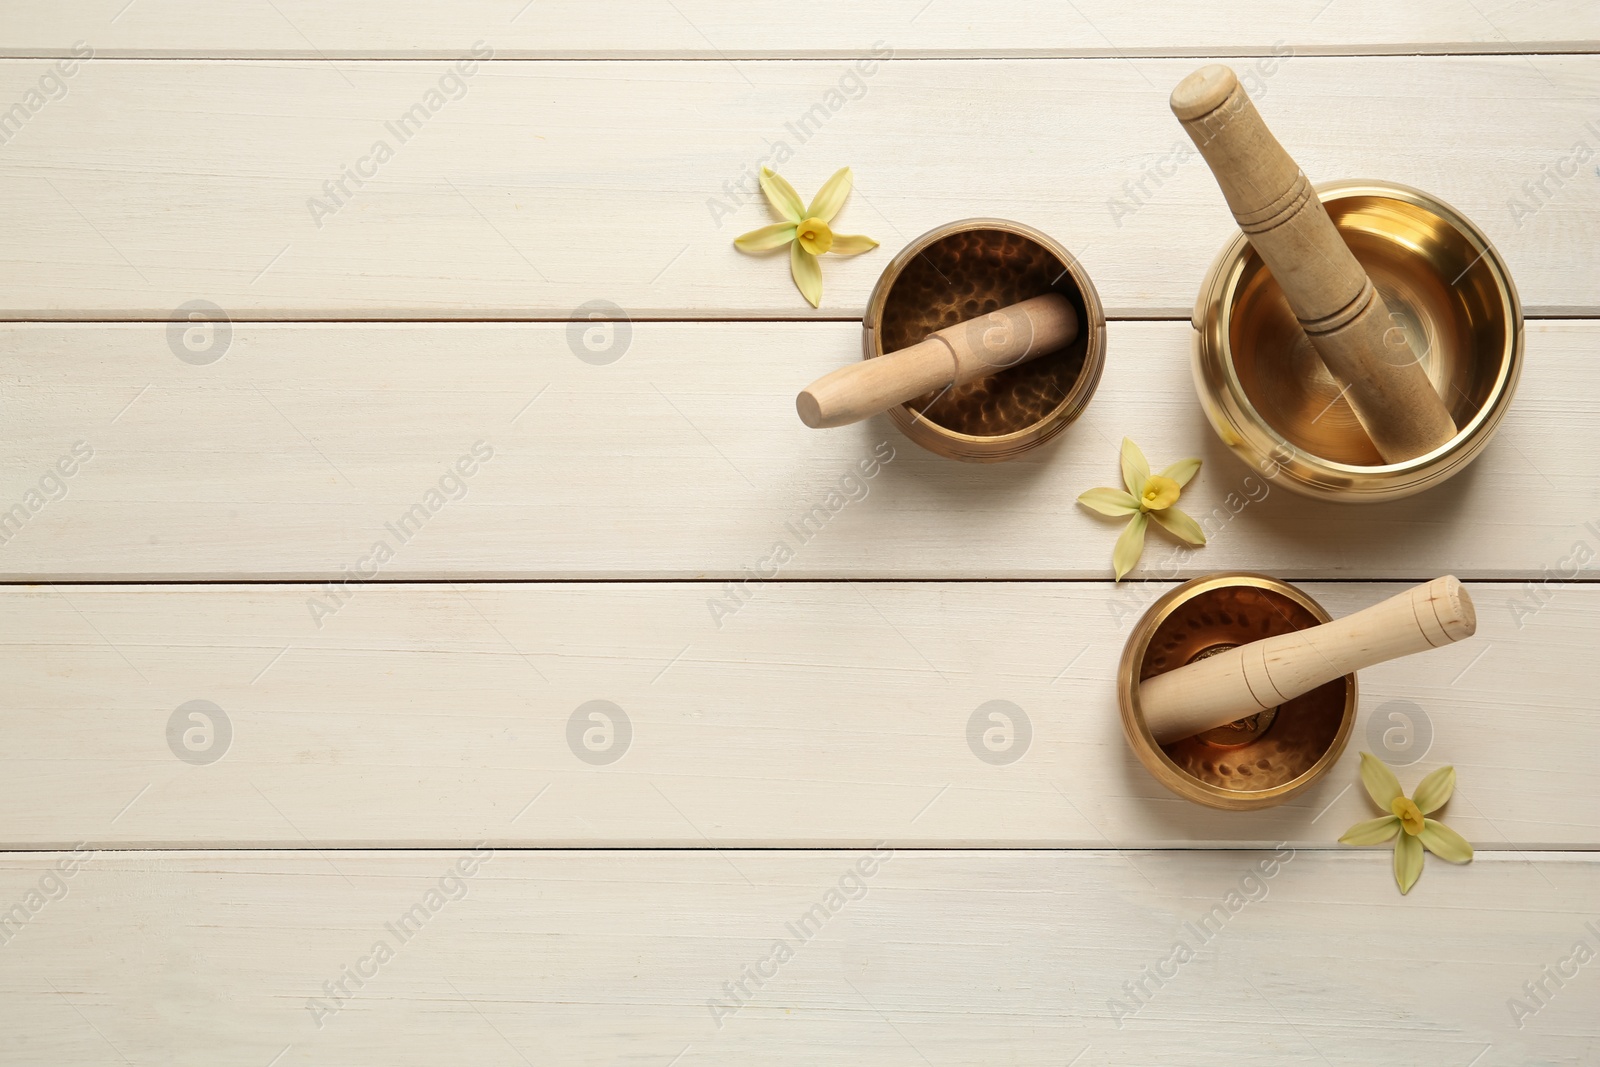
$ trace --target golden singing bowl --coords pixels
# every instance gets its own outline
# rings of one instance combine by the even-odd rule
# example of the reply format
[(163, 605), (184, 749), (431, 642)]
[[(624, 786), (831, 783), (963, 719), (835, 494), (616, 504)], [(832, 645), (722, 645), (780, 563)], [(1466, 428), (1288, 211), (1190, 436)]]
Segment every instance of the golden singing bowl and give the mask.
[(1346, 745), (1357, 715), (1357, 677), (1351, 673), (1277, 707), (1163, 747), (1154, 740), (1140, 707), (1139, 682), (1235, 646), (1329, 622), (1331, 617), (1317, 602), (1293, 585), (1259, 574), (1234, 571), (1194, 579), (1164, 594), (1145, 612), (1127, 642), (1117, 671), (1121, 720), (1128, 743), (1142, 764), (1162, 785), (1183, 798), (1211, 807), (1238, 812), (1277, 805), (1308, 788), (1338, 760)]
[(1079, 317), (1078, 337), (1068, 346), (971, 383), (931, 393), (889, 410), (892, 421), (914, 442), (942, 456), (980, 463), (1010, 459), (1045, 443), (1081, 414), (1098, 384), (1104, 362), (1106, 336), (1104, 312), (1094, 286), (1073, 256), (1053, 238), (1020, 223), (980, 217), (946, 224), (912, 241), (889, 262), (872, 291), (863, 321), (863, 353), (866, 360), (916, 344), (936, 331), (1045, 293), (1056, 292), (1068, 297)]
[(1407, 186), (1374, 181), (1344, 181), (1316, 187), (1332, 219), (1386, 301), (1399, 334), (1418, 355), (1460, 429), (1454, 438), (1434, 451), (1401, 463), (1385, 464), (1291, 312), (1277, 284), (1241, 232), (1225, 246), (1209, 270), (1194, 308), (1194, 378), (1203, 409), (1216, 432), (1240, 457), (1304, 495), (1365, 503), (1417, 493), (1457, 473), (1482, 451), (1503, 419), (1520, 376), (1524, 343), (1521, 304), (1503, 259), (1479, 229), (1444, 202)]

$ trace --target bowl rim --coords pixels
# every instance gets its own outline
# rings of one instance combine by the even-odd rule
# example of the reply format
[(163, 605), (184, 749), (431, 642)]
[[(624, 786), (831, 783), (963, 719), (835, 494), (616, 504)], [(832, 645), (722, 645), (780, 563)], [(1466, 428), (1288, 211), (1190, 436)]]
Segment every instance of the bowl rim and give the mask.
[(1314, 598), (1296, 586), (1264, 574), (1245, 571), (1228, 571), (1197, 577), (1169, 590), (1150, 605), (1126, 641), (1118, 670), (1118, 692), (1120, 719), (1128, 745), (1149, 773), (1168, 790), (1184, 798), (1217, 809), (1235, 811), (1255, 810), (1275, 806), (1309, 788), (1336, 763), (1349, 743), (1359, 708), (1359, 682), (1355, 673), (1345, 675), (1345, 703), (1338, 730), (1332, 742), (1315, 763), (1293, 779), (1269, 789), (1249, 791), (1230, 790), (1201, 781), (1180, 768), (1156, 742), (1145, 721), (1139, 699), (1139, 669), (1155, 632), (1178, 608), (1201, 595), (1218, 589), (1238, 587), (1256, 588), (1284, 596), (1308, 610), (1320, 625), (1333, 618)]
[[(1324, 204), (1362, 196), (1393, 200), (1430, 213), (1464, 236), (1491, 274), (1507, 326), (1507, 342), (1487, 402), (1452, 439), (1431, 452), (1394, 464), (1358, 465), (1327, 459), (1297, 446), (1263, 418), (1242, 387), (1231, 352), (1230, 323), (1243, 267), (1250, 257), (1248, 236), (1237, 229), (1212, 261), (1198, 295), (1191, 320), (1195, 334), (1192, 370), (1209, 421), (1228, 446), (1250, 461), (1288, 455), (1294, 462), (1277, 461), (1291, 487), (1309, 495), (1342, 500), (1375, 501), (1410, 495), (1446, 479), (1465, 467), (1486, 445), (1504, 418), (1519, 383), (1525, 356), (1525, 324), (1520, 297), (1502, 256), (1483, 231), (1446, 201), (1408, 185), (1375, 179), (1351, 179), (1319, 183), (1313, 187)], [(1228, 403), (1207, 402), (1206, 382), (1220, 386)]]
[(871, 292), (863, 316), (862, 358), (869, 359), (883, 355), (880, 337), (882, 319), (890, 292), (909, 262), (933, 244), (955, 234), (979, 230), (999, 230), (1030, 240), (1057, 258), (1078, 289), (1085, 306), (1088, 334), (1083, 369), (1060, 402), (1036, 422), (1003, 435), (974, 435), (953, 430), (900, 403), (888, 411), (893, 421), (916, 443), (932, 448), (932, 442), (919, 439), (923, 432), (940, 442), (956, 445), (955, 459), (1006, 459), (1048, 441), (1081, 415), (1098, 387), (1104, 364), (1106, 344), (1106, 320), (1099, 294), (1081, 264), (1063, 244), (1032, 226), (1011, 220), (979, 216), (957, 220), (940, 225), (914, 238), (892, 257), (879, 276)]

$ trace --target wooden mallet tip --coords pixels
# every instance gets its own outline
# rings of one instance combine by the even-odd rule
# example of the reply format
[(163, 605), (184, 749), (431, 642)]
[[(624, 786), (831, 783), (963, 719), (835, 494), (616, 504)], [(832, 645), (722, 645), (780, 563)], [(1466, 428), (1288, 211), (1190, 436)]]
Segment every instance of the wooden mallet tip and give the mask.
[(1180, 120), (1186, 122), (1200, 118), (1223, 106), (1239, 83), (1233, 69), (1221, 64), (1210, 64), (1199, 69), (1184, 78), (1173, 90), (1170, 100), (1171, 109)]

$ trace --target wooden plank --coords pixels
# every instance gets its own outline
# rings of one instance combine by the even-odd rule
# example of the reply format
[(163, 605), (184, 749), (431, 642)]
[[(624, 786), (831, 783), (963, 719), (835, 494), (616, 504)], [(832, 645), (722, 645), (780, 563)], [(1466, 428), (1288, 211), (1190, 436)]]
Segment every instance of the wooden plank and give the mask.
[(222, 18), (198, 0), (87, 0), (67, 6), (37, 6), (12, 11), (0, 35), (0, 56), (64, 55), (75, 41), (87, 38), (106, 56), (327, 58), (452, 56), (476, 37), (488, 39), (507, 57), (809, 58), (855, 54), (879, 38), (893, 43), (898, 54), (915, 57), (1260, 54), (1278, 39), (1308, 53), (1547, 52), (1592, 49), (1600, 38), (1600, 16), (1582, 0), (1537, 3), (1430, 0), (1398, 6), (1368, 0), (1285, 5), (1253, 0), (1206, 8), (1181, 6), (1158, 10), (1101, 0), (1055, 5), (967, 0), (896, 0), (868, 5), (831, 0), (808, 4), (803, 31), (785, 19), (751, 18), (746, 8), (721, 0), (638, 0), (602, 2), (567, 0), (460, 0), (447, 10), (415, 0), (363, 0), (328, 6), (311, 0), (278, 0), (268, 5), (240, 5)]
[[(0, 858), (0, 902), (22, 901), (48, 879), (67, 894), (43, 905), (0, 951), (0, 998), (8, 1017), (0, 1042), (7, 1061), (69, 1065), (148, 1063), (297, 1067), (314, 1064), (552, 1063), (965, 1065), (1157, 1064), (1422, 1063), (1492, 1067), (1593, 1062), (1600, 1048), (1594, 989), (1600, 862), (1568, 855), (1485, 856), (1463, 869), (1430, 860), (1418, 886), (1402, 901), (1382, 854), (1302, 851), (1197, 853), (741, 852), (722, 853), (478, 852), (464, 848), (428, 853), (101, 853), (80, 857), (71, 880), (54, 876), (52, 855)], [(1547, 990), (1536, 1007), (1523, 986), (1537, 981)]]
[[(1430, 578), (1447, 569), (1466, 577), (1541, 579), (1582, 567), (1575, 545), (1600, 546), (1600, 441), (1593, 432), (1591, 398), (1600, 395), (1600, 322), (1540, 321), (1528, 325), (1528, 360), (1517, 401), (1496, 439), (1469, 472), (1422, 496), (1373, 508), (1310, 502), (1252, 472), (1225, 450), (1202, 418), (1189, 374), (1189, 327), (1178, 323), (1112, 323), (1105, 376), (1087, 414), (1051, 445), (1007, 464), (974, 466), (939, 458), (906, 441), (885, 417), (834, 431), (808, 431), (793, 413), (793, 394), (816, 376), (859, 357), (859, 329), (851, 324), (634, 323), (615, 363), (599, 367), (577, 358), (567, 324), (235, 324), (222, 358), (201, 367), (175, 357), (165, 325), (16, 325), (0, 329), (0, 355), (9, 379), (0, 401), (9, 446), (0, 458), (0, 514), (25, 509), (0, 527), (0, 576), (10, 580), (257, 578), (340, 579), (351, 566), (369, 572), (376, 542), (392, 546), (377, 578), (737, 578), (770, 560), (783, 578), (1108, 578), (1117, 525), (1073, 503), (1085, 488), (1118, 483), (1117, 444), (1132, 435), (1159, 465), (1196, 454), (1206, 463), (1180, 503), (1212, 533), (1209, 547), (1195, 552), (1153, 533), (1138, 577), (1172, 578), (1240, 567), (1292, 578)], [(437, 503), (420, 532), (411, 507)], [(76, 471), (70, 479), (50, 476), (64, 458)], [(77, 464), (70, 452), (80, 442), (94, 457)], [(494, 455), (480, 464), (471, 453), (478, 441)], [(793, 559), (775, 557), (777, 542), (789, 543)], [(450, 476), (463, 456), (471, 477)], [(404, 540), (390, 529), (409, 513)]]
[[(38, 100), (0, 152), (0, 196), (7, 205), (7, 244), (0, 262), (0, 317), (167, 319), (181, 304), (208, 299), (239, 319), (483, 318), (562, 319), (593, 300), (611, 301), (636, 318), (857, 317), (882, 266), (909, 239), (937, 225), (976, 214), (1018, 218), (1058, 237), (1080, 257), (1113, 316), (1187, 316), (1206, 265), (1234, 229), (1217, 188), (1168, 111), (1166, 95), (1196, 59), (884, 62), (861, 68), (840, 59), (741, 66), (718, 62), (492, 62), (465, 78), (439, 62), (85, 62), (64, 82), (44, 62), (0, 61), (0, 102)], [(1257, 92), (1268, 121), (1316, 179), (1377, 175), (1437, 193), (1476, 220), (1503, 251), (1533, 314), (1593, 314), (1600, 306), (1594, 235), (1600, 228), (1600, 185), (1592, 175), (1600, 138), (1600, 61), (1591, 56), (1324, 58), (1260, 59)], [(795, 292), (782, 260), (741, 255), (730, 239), (770, 219), (752, 184), (762, 159), (782, 160), (782, 171), (808, 194), (841, 164), (855, 167), (858, 187), (839, 224), (883, 241), (881, 250), (828, 262), (823, 310), (814, 313)], [(38, 95), (48, 76), (67, 89), (53, 102)], [(414, 106), (429, 117), (390, 130)]]
[[(1545, 589), (1542, 610), (1511, 585), (1473, 585), (1481, 626), (1473, 640), (1363, 672), (1361, 716), (1341, 763), (1302, 797), (1273, 811), (1242, 815), (1201, 809), (1166, 792), (1137, 765), (1121, 734), (1114, 689), (1118, 658), (1131, 625), (1162, 584), (785, 583), (754, 589), (738, 611), (713, 619), (714, 583), (384, 585), (353, 589), (341, 604), (316, 587), (297, 585), (7, 588), (0, 618), (0, 675), (8, 679), (7, 744), (0, 761), (0, 847), (67, 847), (84, 840), (122, 847), (439, 846), (472, 839), (517, 846), (851, 846), (883, 839), (902, 845), (1133, 847), (1325, 844), (1373, 812), (1355, 778), (1360, 749), (1388, 755), (1411, 785), (1433, 766), (1454, 763), (1461, 781), (1447, 818), (1482, 850), (1600, 846), (1600, 782), (1588, 767), (1600, 737), (1584, 663), (1600, 640), (1600, 589), (1592, 584)], [(1395, 584), (1340, 583), (1305, 587), (1336, 616), (1396, 593)], [(982, 740), (991, 701), (1006, 701), (1014, 732), (996, 763)]]

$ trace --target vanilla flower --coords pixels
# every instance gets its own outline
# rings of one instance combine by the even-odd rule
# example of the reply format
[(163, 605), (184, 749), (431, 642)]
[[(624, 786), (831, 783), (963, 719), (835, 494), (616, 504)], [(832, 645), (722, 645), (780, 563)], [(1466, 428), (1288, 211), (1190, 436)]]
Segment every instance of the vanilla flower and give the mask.
[(1372, 845), (1395, 839), (1394, 870), (1396, 881), (1403, 895), (1416, 883), (1422, 869), (1424, 848), (1451, 863), (1467, 863), (1474, 857), (1471, 845), (1455, 831), (1426, 816), (1442, 807), (1453, 793), (1456, 778), (1453, 766), (1440, 767), (1423, 778), (1410, 799), (1404, 795), (1394, 772), (1379, 759), (1362, 751), (1360, 773), (1364, 786), (1376, 804), (1391, 814), (1352, 826), (1339, 840), (1348, 845)]
[(1193, 519), (1173, 506), (1179, 498), (1182, 489), (1200, 469), (1201, 460), (1194, 458), (1178, 461), (1157, 474), (1152, 474), (1144, 454), (1132, 440), (1124, 437), (1121, 452), (1121, 471), (1127, 491), (1110, 488), (1094, 488), (1080, 495), (1077, 501), (1098, 513), (1114, 517), (1132, 516), (1113, 549), (1114, 576), (1118, 581), (1136, 565), (1142, 553), (1148, 520), (1152, 518), (1169, 532), (1190, 545), (1201, 546), (1207, 542), (1203, 531)]
[(799, 195), (787, 181), (765, 165), (759, 176), (761, 188), (772, 207), (785, 221), (760, 228), (735, 238), (735, 246), (746, 252), (759, 252), (789, 246), (791, 273), (796, 285), (813, 307), (819, 307), (822, 294), (822, 277), (818, 257), (826, 253), (855, 255), (877, 247), (878, 242), (866, 236), (835, 234), (830, 226), (851, 191), (853, 178), (849, 167), (841, 168), (827, 181), (808, 207), (803, 207)]

